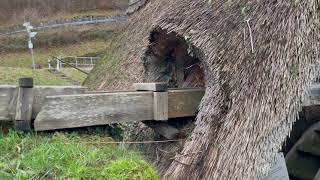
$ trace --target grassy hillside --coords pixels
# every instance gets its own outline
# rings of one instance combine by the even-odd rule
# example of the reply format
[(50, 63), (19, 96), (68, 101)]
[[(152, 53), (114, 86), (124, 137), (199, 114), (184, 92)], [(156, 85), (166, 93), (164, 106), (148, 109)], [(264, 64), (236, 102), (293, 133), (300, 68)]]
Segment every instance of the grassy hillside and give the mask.
[(154, 169), (143, 160), (138, 154), (121, 147), (114, 145), (105, 143), (114, 141), (106, 136), (92, 135), (68, 134), (59, 133), (51, 134), (37, 134), (33, 133), (25, 134), (20, 134), (11, 130), (8, 134), (0, 133), (0, 179), (98, 179), (121, 180), (137, 179), (138, 180), (157, 180), (159, 179)]
[[(91, 27), (93, 26), (74, 27), (70, 27), (61, 29), (57, 29), (49, 30), (38, 32), (37, 36), (33, 40), (33, 42), (35, 49), (41, 48), (42, 49), (52, 48), (78, 44), (85, 42), (92, 41), (108, 41), (115, 35), (116, 31), (114, 24), (110, 24), (106, 25), (102, 25)], [(22, 33), (14, 36), (0, 36), (0, 53), (5, 54), (15, 52), (28, 51), (27, 44), (28, 39), (26, 33)]]
[(65, 68), (60, 71), (68, 77), (76, 81), (83, 83), (87, 77), (87, 75), (75, 69), (71, 68)]
[(23, 77), (30, 77), (34, 78), (34, 84), (37, 85), (54, 85), (52, 86), (58, 85), (56, 86), (62, 85), (60, 86), (67, 85), (73, 85), (68, 82), (50, 73), (48, 70), (44, 69), (37, 70), (33, 71), (32, 69), (28, 68), (21, 68), (1, 67), (0, 65), (0, 84), (16, 85), (18, 82), (17, 83), (18, 78)]
[[(59, 47), (44, 49), (35, 48), (34, 51), (35, 58), (36, 62), (37, 65), (41, 67), (48, 67), (48, 59), (51, 59), (49, 55), (60, 56), (81, 56), (85, 54), (91, 53), (95, 53), (99, 52), (104, 51), (107, 45), (104, 41), (90, 41), (88, 42), (83, 42), (71, 45), (64, 47)], [(13, 67), (21, 67), (30, 68), (32, 65), (32, 60), (29, 51), (22, 51), (20, 52), (19, 52), (3, 54), (0, 56), (0, 66)]]
[(128, 4), (128, 0), (53, 0), (30, 0), (26, 1), (16, 0), (0, 0), (0, 25), (9, 24), (20, 24), (26, 21), (31, 21), (29, 20), (38, 21), (44, 19), (48, 17), (53, 17), (57, 16), (62, 17), (68, 15), (95, 10), (103, 11), (118, 10), (124, 10)]

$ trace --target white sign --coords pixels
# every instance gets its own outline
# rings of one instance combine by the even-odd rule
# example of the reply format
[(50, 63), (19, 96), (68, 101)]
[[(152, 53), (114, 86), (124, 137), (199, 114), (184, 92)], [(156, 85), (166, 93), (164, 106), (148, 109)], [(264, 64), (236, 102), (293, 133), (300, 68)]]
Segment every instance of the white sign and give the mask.
[(276, 163), (271, 169), (267, 176), (262, 180), (290, 180), (289, 178), (288, 171), (286, 165), (285, 159), (283, 153), (279, 153), (276, 157)]
[(28, 47), (29, 49), (33, 49), (33, 43), (30, 41), (28, 41)]
[(35, 37), (37, 33), (38, 32), (30, 32), (29, 35), (31, 38)]

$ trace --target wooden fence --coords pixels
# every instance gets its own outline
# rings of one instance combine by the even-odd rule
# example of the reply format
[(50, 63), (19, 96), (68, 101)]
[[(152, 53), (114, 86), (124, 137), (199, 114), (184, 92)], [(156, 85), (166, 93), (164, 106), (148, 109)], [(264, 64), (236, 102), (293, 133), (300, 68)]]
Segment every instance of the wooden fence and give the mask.
[(117, 123), (134, 122), (142, 121), (168, 139), (172, 138), (177, 134), (177, 130), (162, 122), (171, 118), (195, 116), (197, 114), (198, 106), (204, 94), (204, 89), (167, 89), (167, 83), (141, 83), (133, 85), (135, 90), (126, 92), (90, 92), (86, 87), (65, 87), (43, 86), (33, 86), (33, 81), (29, 78), (21, 78), (19, 81), (19, 86), (0, 86), (0, 121), (14, 121), (15, 125), (18, 130), (28, 130), (32, 129), (40, 131), (91, 126)]

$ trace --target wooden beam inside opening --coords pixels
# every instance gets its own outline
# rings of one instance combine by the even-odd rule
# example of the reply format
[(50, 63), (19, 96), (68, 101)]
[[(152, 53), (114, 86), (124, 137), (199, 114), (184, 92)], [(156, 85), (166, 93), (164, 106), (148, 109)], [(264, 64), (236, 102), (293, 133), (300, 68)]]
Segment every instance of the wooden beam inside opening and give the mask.
[(200, 102), (204, 95), (205, 91), (205, 89), (200, 89), (194, 88), (196, 89), (182, 89), (168, 90), (168, 117), (170, 118), (187, 117), (192, 116), (196, 116)]

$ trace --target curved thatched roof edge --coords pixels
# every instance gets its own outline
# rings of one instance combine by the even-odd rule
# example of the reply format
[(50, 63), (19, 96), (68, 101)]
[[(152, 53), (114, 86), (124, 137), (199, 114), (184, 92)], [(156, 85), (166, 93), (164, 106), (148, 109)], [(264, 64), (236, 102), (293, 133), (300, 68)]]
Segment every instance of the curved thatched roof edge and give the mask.
[[(244, 1), (240, 0), (230, 1), (214, 1), (210, 7), (202, 0), (191, 1), (187, 0), (177, 1), (170, 0), (164, 1), (156, 0), (147, 4), (146, 8), (134, 16), (132, 21), (125, 32), (121, 40), (126, 43), (115, 50), (116, 55), (126, 50), (118, 62), (119, 75), (126, 74), (127, 79), (116, 81), (100, 87), (105, 88), (119, 89), (130, 87), (132, 82), (145, 80), (143, 67), (139, 61), (148, 47), (148, 36), (155, 27), (159, 27), (170, 32), (174, 32), (182, 36), (190, 36), (193, 45), (199, 49), (203, 55), (202, 60), (207, 66), (206, 74), (207, 82), (206, 94), (201, 104), (195, 129), (191, 140), (187, 142), (184, 149), (168, 170), (165, 179), (253, 179), (260, 178), (267, 172), (274, 156), (290, 131), (305, 93), (316, 73), (313, 66), (319, 58), (319, 26), (318, 1), (310, 0), (301, 2), (281, 1)], [(105, 78), (113, 76), (106, 72)]]

